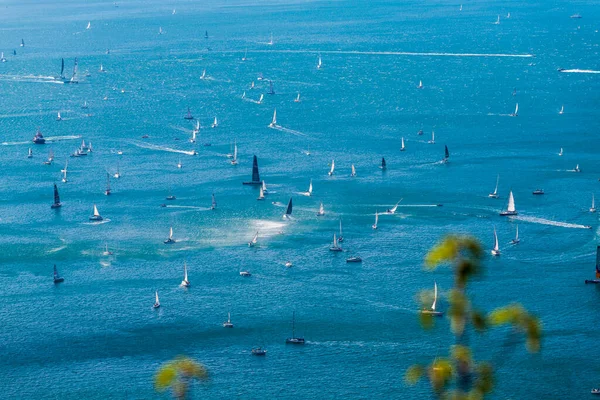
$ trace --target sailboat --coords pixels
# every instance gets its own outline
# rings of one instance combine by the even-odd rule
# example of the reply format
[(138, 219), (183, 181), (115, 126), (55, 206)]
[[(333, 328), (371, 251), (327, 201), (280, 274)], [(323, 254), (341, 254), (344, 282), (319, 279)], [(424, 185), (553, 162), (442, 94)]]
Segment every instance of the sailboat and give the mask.
[(51, 165), (54, 159), (53, 151), (51, 149), (49, 152), (48, 159), (45, 161), (44, 162), (45, 165)]
[(559, 115), (565, 114), (564, 113), (564, 106), (565, 105), (561, 106), (561, 110), (559, 111)]
[(500, 256), (499, 244), (497, 235), (495, 227), (494, 228), (494, 247), (491, 251), (492, 256)]
[(248, 60), (247, 59), (247, 50), (246, 48), (244, 55), (241, 60), (244, 61)]
[(329, 176), (332, 176), (334, 174), (335, 164), (334, 160), (332, 160), (330, 171), (328, 173)]
[(594, 213), (596, 212), (595, 203), (595, 197), (593, 193), (592, 198), (592, 203), (590, 209), (589, 208), (590, 213)]
[(180, 285), (180, 286), (185, 287), (190, 287), (191, 285), (188, 278), (187, 265), (184, 261), (184, 277)]
[(105, 247), (105, 249), (103, 253), (104, 257), (105, 256), (113, 255), (113, 252), (108, 250), (108, 245), (106, 242)]
[(101, 62), (99, 69), (99, 71), (97, 72), (104, 73), (106, 72), (106, 69), (104, 68), (102, 63)]
[(449, 151), (447, 145), (445, 145), (445, 152), (443, 160), (442, 158), (442, 163), (447, 163), (449, 159), (450, 153), (449, 155)]
[(384, 170), (387, 168), (386, 162), (384, 157), (382, 157), (382, 159), (380, 167), (383, 171)]
[(437, 299), (437, 295), (438, 291), (437, 288), (437, 284), (438, 283), (434, 282), (434, 299), (431, 308), (422, 310), (421, 311), (422, 314), (426, 314), (436, 316), (443, 316), (443, 312), (437, 311), (436, 309)]
[(271, 32), (270, 37), (270, 41), (269, 39), (268, 45), (273, 45), (274, 43), (273, 39), (273, 35)]
[(285, 214), (283, 216), (284, 219), (290, 219), (292, 214), (293, 205), (292, 204), (292, 198), (290, 198), (290, 199), (287, 206)]
[(106, 178), (107, 178), (106, 185), (107, 185), (106, 188), (105, 192), (104, 192), (107, 196), (111, 194), (110, 181), (110, 175), (107, 171)]
[(310, 143), (307, 147), (307, 150), (304, 150), (304, 154), (308, 156), (312, 155), (311, 154), (310, 149)]
[(254, 235), (252, 239), (248, 244), (249, 247), (253, 247), (257, 242), (258, 236), (258, 230), (255, 235)]
[(512, 189), (509, 193), (509, 195), (508, 202), (506, 210), (501, 211), (499, 215), (502, 216), (513, 216), (518, 214), (518, 213), (515, 208), (515, 204)]
[(491, 198), (497, 198), (500, 196), (496, 193), (498, 192), (499, 176), (498, 174), (497, 176), (497, 180), (496, 185), (494, 191), (494, 192), (488, 194), (488, 197)]
[(432, 131), (432, 135), (431, 140), (428, 141), (429, 144), (435, 144), (435, 135), (434, 131)]
[(184, 119), (189, 120), (193, 120), (194, 118), (189, 107), (188, 106), (187, 113), (184, 117)]
[(560, 156), (564, 155), (563, 154), (563, 148), (560, 148), (560, 150), (558, 154)]
[(164, 244), (171, 244), (175, 243), (175, 240), (173, 238), (173, 229), (174, 228), (170, 227), (169, 237), (165, 240), (164, 239)]
[(198, 120), (197, 119), (195, 127), (192, 132), (192, 137), (190, 140), (191, 143), (195, 143), (196, 141), (196, 137), (200, 130), (200, 121)]
[(253, 160), (252, 176), (252, 180), (249, 182), (243, 182), (244, 185), (260, 185), (261, 183), (258, 166), (257, 157), (258, 156), (254, 155)]
[(162, 27), (159, 27), (159, 31), (158, 34), (160, 35), (164, 34), (163, 33)]
[(62, 205), (60, 201), (59, 193), (58, 192), (57, 186), (58, 185), (54, 184), (54, 202), (51, 206), (52, 209), (56, 209), (61, 207)]
[(305, 339), (300, 337), (296, 337), (295, 332), (295, 311), (293, 312), (292, 327), (292, 337), (290, 338), (286, 338), (286, 344), (303, 344), (305, 343)]
[(204, 35), (205, 39), (206, 39), (210, 38), (209, 37), (208, 33), (209, 32), (205, 31), (205, 37)]
[(228, 313), (228, 317), (227, 321), (223, 323), (223, 327), (228, 328), (232, 328), (235, 326), (231, 323), (230, 314), (231, 313)]
[(177, 164), (177, 168), (179, 169), (183, 168), (182, 167), (181, 159), (179, 159)]
[(500, 17), (498, 14), (496, 22), (494, 22), (495, 25), (499, 25), (500, 23)]
[(33, 157), (32, 150), (30, 147), (28, 150), (28, 154), (27, 158), (31, 158)]
[(378, 230), (378, 211), (376, 211), (375, 217), (375, 221), (373, 225), (372, 224), (372, 229), (376, 230), (377, 228)]
[(201, 80), (204, 80), (206, 77), (206, 69), (203, 69), (202, 73), (200, 77)]
[(335, 232), (333, 235), (333, 240), (332, 244), (329, 248), (330, 251), (335, 252), (341, 252), (342, 250), (341, 246), (340, 248)]
[(262, 104), (263, 98), (264, 100), (264, 96), (265, 95), (261, 94), (258, 101), (257, 100), (257, 104)]
[(349, 176), (354, 177), (356, 176), (356, 172), (354, 164), (352, 164), (351, 167), (351, 175)]
[(21, 42), (20, 47), (25, 47), (24, 39), (22, 39)]
[(237, 165), (238, 163), (237, 159), (237, 155), (238, 151), (236, 142), (234, 140), (234, 148), (233, 157), (231, 161), (231, 165)]
[(520, 243), (519, 232), (518, 225), (516, 225), (516, 234), (514, 240), (513, 238), (511, 242), (512, 244), (516, 244)]
[(308, 191), (305, 194), (305, 195), (310, 196), (312, 196), (313, 189), (312, 180), (311, 178), (309, 185)]
[(299, 103), (300, 101), (300, 94), (298, 91), (297, 96), (294, 100), (295, 103)]
[(419, 89), (423, 89), (424, 87), (421, 80), (420, 79), (419, 84), (417, 87)]
[(267, 194), (268, 192), (266, 185), (266, 183), (263, 179), (261, 187), (263, 191), (264, 194)]
[(57, 121), (61, 121), (62, 119), (60, 112), (57, 113), (57, 117), (56, 119)]
[(216, 115), (214, 118), (213, 124), (212, 122), (211, 128), (215, 128), (218, 127), (218, 123)]
[(64, 278), (60, 277), (58, 273), (56, 265), (54, 265), (53, 270), (53, 281), (55, 284), (60, 283), (64, 281)]
[(265, 194), (263, 189), (262, 186), (260, 186), (259, 191), (259, 198), (258, 196), (257, 200), (264, 200), (265, 198)]
[(518, 116), (518, 112), (519, 106), (517, 102), (514, 113), (510, 114), (511, 117), (516, 117)]
[(243, 99), (247, 98), (246, 97), (246, 92), (244, 91), (241, 97)]
[(579, 166), (579, 165), (578, 163), (573, 171), (576, 172), (581, 172), (581, 170)]
[(401, 198), (392, 208), (387, 210), (386, 213), (387, 214), (395, 214), (396, 211), (400, 202), (403, 200)]
[(322, 61), (320, 53), (318, 57), (317, 69), (321, 69), (322, 67)]
[(589, 280), (585, 280), (586, 284), (590, 283), (591, 284), (599, 284), (600, 282), (600, 246), (597, 246), (596, 259), (596, 271), (595, 278), (597, 279)]
[(273, 128), (277, 126), (276, 114), (276, 110), (275, 108), (271, 123), (269, 125), (270, 128)]
[(67, 183), (67, 175), (68, 159), (65, 164), (65, 166), (63, 170), (60, 171), (63, 173), (62, 181), (63, 183)]
[(8, 61), (7, 60), (4, 56), (4, 54), (2, 51), (0, 54), (0, 62), (4, 63)]
[(320, 216), (324, 216), (325, 214), (323, 203), (321, 200), (319, 210), (317, 214), (315, 215)]
[(92, 29), (91, 28), (91, 22), (92, 21), (88, 22), (87, 27), (86, 25), (86, 30)]
[(215, 210), (217, 208), (217, 204), (216, 200), (215, 195), (216, 194), (212, 193), (211, 210)]
[(270, 79), (269, 82), (269, 92), (268, 90), (267, 94), (274, 95), (275, 93), (273, 85), (273, 83)]
[(401, 141), (401, 146), (400, 151), (405, 151), (405, 146), (404, 139), (402, 136)]
[(342, 221), (340, 217), (339, 226), (339, 231), (338, 242), (342, 242), (344, 241), (342, 229)]
[(93, 209), (93, 215), (89, 217), (89, 220), (92, 221), (102, 221), (103, 219), (101, 215), (99, 213), (96, 204), (94, 204)]
[(119, 169), (119, 163), (117, 163), (117, 170), (115, 174), (112, 176), (116, 179), (119, 179), (121, 177)]
[(160, 303), (158, 293), (156, 290), (155, 295), (155, 302), (153, 306), (154, 309), (156, 309), (160, 307)]

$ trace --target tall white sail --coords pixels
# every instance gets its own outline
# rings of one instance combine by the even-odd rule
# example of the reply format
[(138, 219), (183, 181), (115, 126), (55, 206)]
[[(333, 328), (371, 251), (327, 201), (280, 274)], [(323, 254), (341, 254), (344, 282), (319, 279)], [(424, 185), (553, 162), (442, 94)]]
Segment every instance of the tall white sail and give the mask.
[(433, 303), (431, 307), (432, 311), (435, 311), (436, 307), (437, 299), (437, 284), (438, 283), (434, 282), (434, 299)]
[(325, 214), (323, 202), (321, 200), (318, 214), (320, 215), (324, 215)]
[(495, 227), (494, 228), (494, 249), (493, 249), (497, 254), (499, 251), (499, 245), (498, 238)]
[(170, 226), (169, 239), (172, 239), (173, 237), (173, 228), (171, 227)]
[(507, 211), (511, 212), (515, 212), (516, 211), (515, 207), (515, 203), (513, 194), (512, 189), (509, 194), (508, 204), (507, 207)]
[(402, 136), (401, 141), (401, 149), (399, 150), (403, 151), (405, 150), (405, 146), (404, 139)]
[(275, 108), (273, 116), (272, 121), (269, 125), (269, 127), (275, 127), (277, 125), (276, 114), (276, 110)]
[(354, 164), (352, 164), (351, 167), (351, 176), (354, 176), (352, 177), (356, 176), (356, 173)]
[(308, 192), (307, 192), (309, 196), (311, 196), (313, 191), (312, 179), (311, 178), (309, 185)]
[(334, 174), (335, 165), (335, 161), (333, 160), (332, 159), (331, 167), (329, 173), (328, 173), (330, 176)]
[(161, 306), (160, 305), (158, 293), (156, 290), (155, 295), (155, 307)]
[(499, 180), (499, 175), (497, 175), (497, 180), (495, 188), (493, 194), (496, 195), (497, 195)]
[(96, 217), (100, 216), (99, 212), (98, 211), (97, 207), (94, 203), (93, 211), (93, 215)]

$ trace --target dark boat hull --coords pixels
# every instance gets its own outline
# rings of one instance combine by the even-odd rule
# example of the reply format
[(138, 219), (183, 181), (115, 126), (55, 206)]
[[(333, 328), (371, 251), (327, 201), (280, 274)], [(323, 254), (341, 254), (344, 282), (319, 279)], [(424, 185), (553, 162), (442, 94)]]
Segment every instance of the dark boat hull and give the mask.
[(304, 338), (287, 338), (286, 340), (286, 344), (305, 344), (305, 342)]
[(56, 209), (62, 207), (62, 204), (60, 203), (54, 203), (56, 204), (52, 204), (51, 207), (52, 209)]
[(596, 279), (592, 280), (585, 280), (585, 283), (588, 284), (600, 284), (600, 280)]
[(514, 211), (516, 212), (507, 211), (503, 211), (498, 214), (501, 216), (514, 216), (518, 215), (518, 212)]
[(57, 284), (55, 283), (60, 283), (64, 281), (64, 278), (54, 278), (54, 283)]

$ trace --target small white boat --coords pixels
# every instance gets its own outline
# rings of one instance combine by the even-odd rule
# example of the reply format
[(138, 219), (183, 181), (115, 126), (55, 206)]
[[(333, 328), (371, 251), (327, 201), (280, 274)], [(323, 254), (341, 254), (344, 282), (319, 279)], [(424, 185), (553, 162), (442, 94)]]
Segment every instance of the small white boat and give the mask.
[(499, 215), (502, 216), (513, 216), (518, 214), (518, 212), (516, 211), (514, 198), (512, 190), (509, 193), (508, 201), (506, 210), (501, 211)]
[(498, 192), (499, 176), (498, 174), (497, 176), (497, 180), (496, 185), (494, 191), (494, 192), (488, 194), (488, 197), (491, 198), (497, 198), (499, 197), (497, 193)]
[(230, 314), (231, 313), (228, 313), (228, 317), (227, 322), (226, 320), (223, 324), (223, 327), (228, 328), (232, 328), (235, 326), (231, 323)]
[(334, 174), (335, 164), (334, 160), (332, 160), (330, 170), (328, 173), (329, 176), (332, 176)]
[(312, 178), (310, 181), (308, 190), (305, 194), (308, 196), (312, 196), (313, 189), (312, 180)]
[(419, 84), (417, 87), (419, 89), (423, 89), (424, 87), (421, 80), (420, 79)]
[(319, 53), (317, 65), (317, 69), (321, 69), (322, 67), (322, 61), (321, 56)]
[(259, 189), (259, 198), (258, 196), (257, 200), (264, 200), (265, 198), (264, 192), (262, 186)]
[(519, 106), (517, 102), (514, 113), (510, 114), (511, 117), (516, 117), (518, 116), (518, 112)]
[(355, 167), (353, 163), (351, 166), (351, 175), (349, 176), (354, 177), (356, 176), (356, 174)]
[(434, 282), (434, 299), (432, 305), (430, 309), (421, 310), (422, 315), (423, 314), (427, 314), (435, 316), (443, 316), (443, 312), (441, 312), (436, 310), (437, 298), (437, 292), (438, 294), (437, 288), (437, 284), (438, 283)]
[(276, 114), (276, 110), (275, 108), (271, 123), (269, 125), (270, 128), (273, 128), (277, 126)]
[(187, 266), (185, 262), (184, 263), (184, 277), (180, 285), (180, 286), (185, 287), (190, 287), (191, 285), (188, 278)]
[(402, 136), (401, 141), (401, 146), (400, 151), (405, 151), (405, 146), (404, 139)]
[(57, 117), (56, 119), (57, 121), (61, 121), (62, 119), (60, 112), (57, 113)]
[(94, 204), (93, 209), (93, 215), (89, 217), (89, 220), (92, 221), (102, 221), (103, 219), (101, 215), (99, 213), (96, 204)]
[(560, 150), (558, 154), (559, 156), (563, 156), (563, 148), (560, 148)]
[(91, 28), (91, 22), (92, 21), (88, 22), (87, 27), (86, 25), (86, 30), (92, 29)]
[(329, 249), (330, 251), (335, 252), (341, 252), (342, 250), (342, 249), (339, 245), (335, 232), (333, 235), (333, 241), (331, 246)]
[(257, 242), (259, 232), (257, 231), (250, 242), (248, 244), (249, 247), (253, 247)]
[(500, 252), (498, 239), (495, 227), (494, 228), (494, 247), (491, 251), (492, 256), (500, 256)]
[(578, 163), (573, 171), (576, 172), (581, 172), (581, 170), (579, 166), (579, 165)]
[(372, 224), (372, 229), (376, 230), (378, 227), (378, 211), (376, 211), (375, 217), (375, 221), (373, 225)]
[(211, 126), (213, 128), (214, 128), (218, 127), (218, 123), (216, 115), (214, 119), (214, 120)]
[(28, 150), (28, 154), (27, 158), (31, 158), (33, 157), (32, 150), (30, 147)]
[(175, 243), (175, 240), (173, 238), (173, 229), (174, 228), (170, 227), (169, 236), (165, 241), (164, 239), (164, 244), (171, 244)]
[(318, 213), (315, 215), (320, 216), (324, 216), (325, 214), (323, 203), (324, 202), (320, 202), (320, 205)]
[(386, 213), (387, 214), (395, 214), (399, 204), (402, 200), (401, 198), (392, 208), (387, 210)]
[(67, 183), (67, 175), (68, 159), (65, 164), (65, 167), (61, 171), (63, 175), (62, 180), (63, 183)]
[(291, 261), (286, 261), (285, 266), (285, 267), (290, 268), (294, 265), (293, 264)]
[(590, 213), (594, 213), (596, 212), (595, 203), (595, 197), (593, 193), (592, 198), (592, 203), (590, 209), (589, 208)]
[(561, 110), (559, 111), (559, 115), (565, 114), (564, 113), (564, 106), (565, 105), (561, 106)]
[(244, 61), (248, 60), (247, 59), (247, 50), (246, 48), (244, 55), (241, 60)]
[(298, 91), (297, 96), (294, 100), (295, 103), (299, 103), (300, 101), (300, 94)]
[(520, 243), (519, 233), (518, 224), (516, 227), (516, 234), (514, 240), (513, 238), (511, 242), (512, 244), (516, 244)]
[(497, 19), (494, 23), (495, 25), (499, 25), (500, 23), (500, 17), (498, 14)]
[(250, 277), (251, 275), (252, 274), (248, 271), (240, 271), (240, 276), (245, 277)]
[(153, 306), (154, 309), (156, 309), (160, 307), (161, 306), (160, 303), (158, 293), (156, 290), (155, 295), (155, 302)]
[(434, 131), (432, 131), (432, 135), (431, 140), (428, 141), (429, 144), (435, 144), (435, 135)]
[(119, 163), (117, 163), (117, 170), (115, 174), (112, 176), (116, 179), (119, 179), (121, 177), (119, 169)]
[(108, 245), (109, 244), (105, 243), (105, 249), (102, 254), (102, 255), (107, 256), (113, 255), (113, 252), (108, 250)]

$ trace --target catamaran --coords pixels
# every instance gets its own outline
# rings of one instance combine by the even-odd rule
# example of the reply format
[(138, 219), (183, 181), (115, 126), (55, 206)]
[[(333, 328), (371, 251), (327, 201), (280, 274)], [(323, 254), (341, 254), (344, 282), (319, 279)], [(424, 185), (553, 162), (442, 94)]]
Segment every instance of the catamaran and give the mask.
[(561, 110), (559, 111), (559, 115), (565, 114), (564, 113), (564, 106), (565, 105), (561, 106)]
[(212, 193), (211, 210), (215, 210), (217, 208), (217, 204), (216, 200), (215, 195), (216, 194)]
[(341, 252), (342, 250), (342, 249), (339, 244), (335, 232), (333, 235), (333, 240), (332, 244), (329, 248), (330, 251), (335, 252)]
[(265, 198), (265, 194), (263, 189), (262, 186), (260, 186), (259, 191), (259, 198), (258, 196), (257, 200), (264, 200)]
[(339, 231), (338, 242), (342, 242), (344, 241), (342, 229), (342, 221), (340, 217), (339, 226)]
[(592, 198), (592, 203), (590, 209), (589, 208), (590, 213), (594, 213), (596, 212), (595, 203), (595, 197), (593, 193)]
[(517, 102), (514, 113), (510, 114), (511, 117), (516, 117), (518, 116), (518, 112), (519, 106)]
[(171, 244), (175, 243), (175, 240), (173, 238), (173, 229), (174, 228), (170, 227), (169, 237), (165, 240), (164, 239), (164, 244)]
[(497, 180), (496, 185), (494, 191), (494, 192), (488, 194), (488, 197), (491, 198), (497, 198), (500, 196), (496, 193), (498, 192), (499, 176), (498, 174), (497, 176)]
[(491, 251), (492, 256), (500, 256), (500, 252), (498, 238), (496, 231), (496, 229), (494, 226), (494, 247)]
[(227, 322), (226, 320), (223, 324), (223, 327), (228, 328), (232, 328), (235, 326), (231, 323), (230, 314), (231, 313), (228, 313), (228, 317)]
[(271, 123), (269, 125), (270, 128), (273, 128), (277, 126), (276, 114), (276, 110), (275, 108)]
[(292, 327), (292, 337), (290, 338), (286, 338), (286, 344), (303, 344), (305, 343), (305, 339), (300, 337), (296, 337), (295, 332), (295, 311), (293, 312)]
[(259, 232), (257, 231), (250, 242), (248, 244), (249, 247), (252, 247), (257, 243), (258, 235)]
[(65, 168), (60, 171), (63, 173), (62, 181), (63, 183), (67, 183), (67, 175), (68, 159), (65, 164)]
[(189, 107), (188, 106), (187, 113), (184, 117), (184, 119), (189, 120), (193, 120), (194, 118)]
[(309, 185), (308, 191), (306, 192), (305, 193), (306, 196), (312, 196), (313, 189), (312, 180), (311, 178)]
[(57, 186), (58, 185), (54, 184), (54, 202), (51, 206), (52, 209), (56, 209), (61, 207), (62, 205), (60, 201), (59, 193), (58, 192)]
[(351, 175), (349, 176), (354, 177), (356, 176), (356, 172), (354, 164), (352, 164), (351, 167)]
[(234, 149), (233, 156), (231, 161), (231, 165), (237, 165), (238, 163), (237, 156), (238, 150), (237, 145), (235, 140), (234, 143)]
[(93, 215), (89, 217), (89, 220), (92, 221), (102, 221), (103, 219), (101, 215), (99, 213), (96, 204), (94, 204), (93, 209)]
[(261, 183), (258, 166), (257, 157), (255, 154), (253, 157), (253, 159), (252, 178), (250, 182), (243, 182), (244, 185), (261, 185)]
[(30, 148), (29, 147), (28, 152), (27, 158), (32, 158), (33, 156), (32, 149)]
[(437, 298), (437, 292), (438, 294), (437, 288), (437, 284), (438, 283), (434, 282), (434, 299), (431, 308), (422, 310), (421, 311), (422, 314), (426, 314), (436, 316), (443, 316), (443, 312), (438, 311), (436, 310)]
[(377, 228), (378, 230), (378, 211), (376, 211), (375, 217), (375, 221), (373, 225), (372, 224), (372, 229), (376, 230)]
[(211, 128), (215, 128), (218, 127), (218, 123), (216, 115), (214, 118), (213, 124), (212, 122)]
[(515, 208), (515, 205), (514, 198), (512, 190), (509, 192), (509, 196), (506, 210), (501, 211), (499, 215), (502, 216), (513, 216), (518, 214), (518, 213)]
[(160, 303), (158, 293), (156, 290), (155, 295), (155, 302), (153, 306), (154, 309), (156, 309), (160, 307)]
[(386, 162), (384, 157), (382, 157), (382, 159), (380, 167), (383, 171), (384, 170), (387, 168)]
[(64, 281), (64, 278), (60, 277), (58, 273), (56, 265), (54, 265), (53, 272), (53, 281), (55, 284), (60, 283)]
[(332, 160), (331, 165), (330, 171), (328, 173), (329, 176), (332, 176), (334, 174), (335, 164), (334, 160)]
[(322, 67), (322, 61), (320, 53), (318, 57), (317, 69), (321, 69)]
[(110, 175), (107, 171), (106, 178), (106, 188), (105, 192), (104, 192), (107, 196), (111, 194), (110, 179)]
[(404, 139), (402, 136), (401, 141), (401, 146), (400, 151), (405, 151), (405, 146)]
[(180, 285), (180, 286), (185, 287), (190, 287), (191, 285), (188, 278), (187, 265), (184, 261), (184, 277)]
[(434, 131), (432, 131), (432, 135), (431, 140), (428, 141), (428, 144), (435, 144), (435, 135)]
[(511, 242), (512, 244), (516, 244), (520, 243), (519, 232), (518, 225), (516, 225), (516, 234), (514, 240), (513, 238)]
[(290, 219), (291, 217), (293, 207), (292, 204), (292, 198), (290, 198), (290, 199), (287, 206), (285, 214), (283, 216), (284, 219)]
[(595, 277), (596, 279), (591, 280), (587, 280), (586, 278), (585, 282), (586, 284), (590, 283), (591, 284), (600, 284), (600, 246), (597, 246), (596, 259), (596, 272)]
[(401, 198), (392, 208), (387, 210), (386, 213), (387, 214), (395, 214), (396, 211), (400, 202), (403, 200)]
[(320, 216), (324, 216), (325, 214), (323, 203), (321, 200), (319, 210), (317, 214), (315, 215)]
[(300, 101), (300, 94), (298, 91), (297, 96), (294, 100), (295, 103), (299, 103)]

